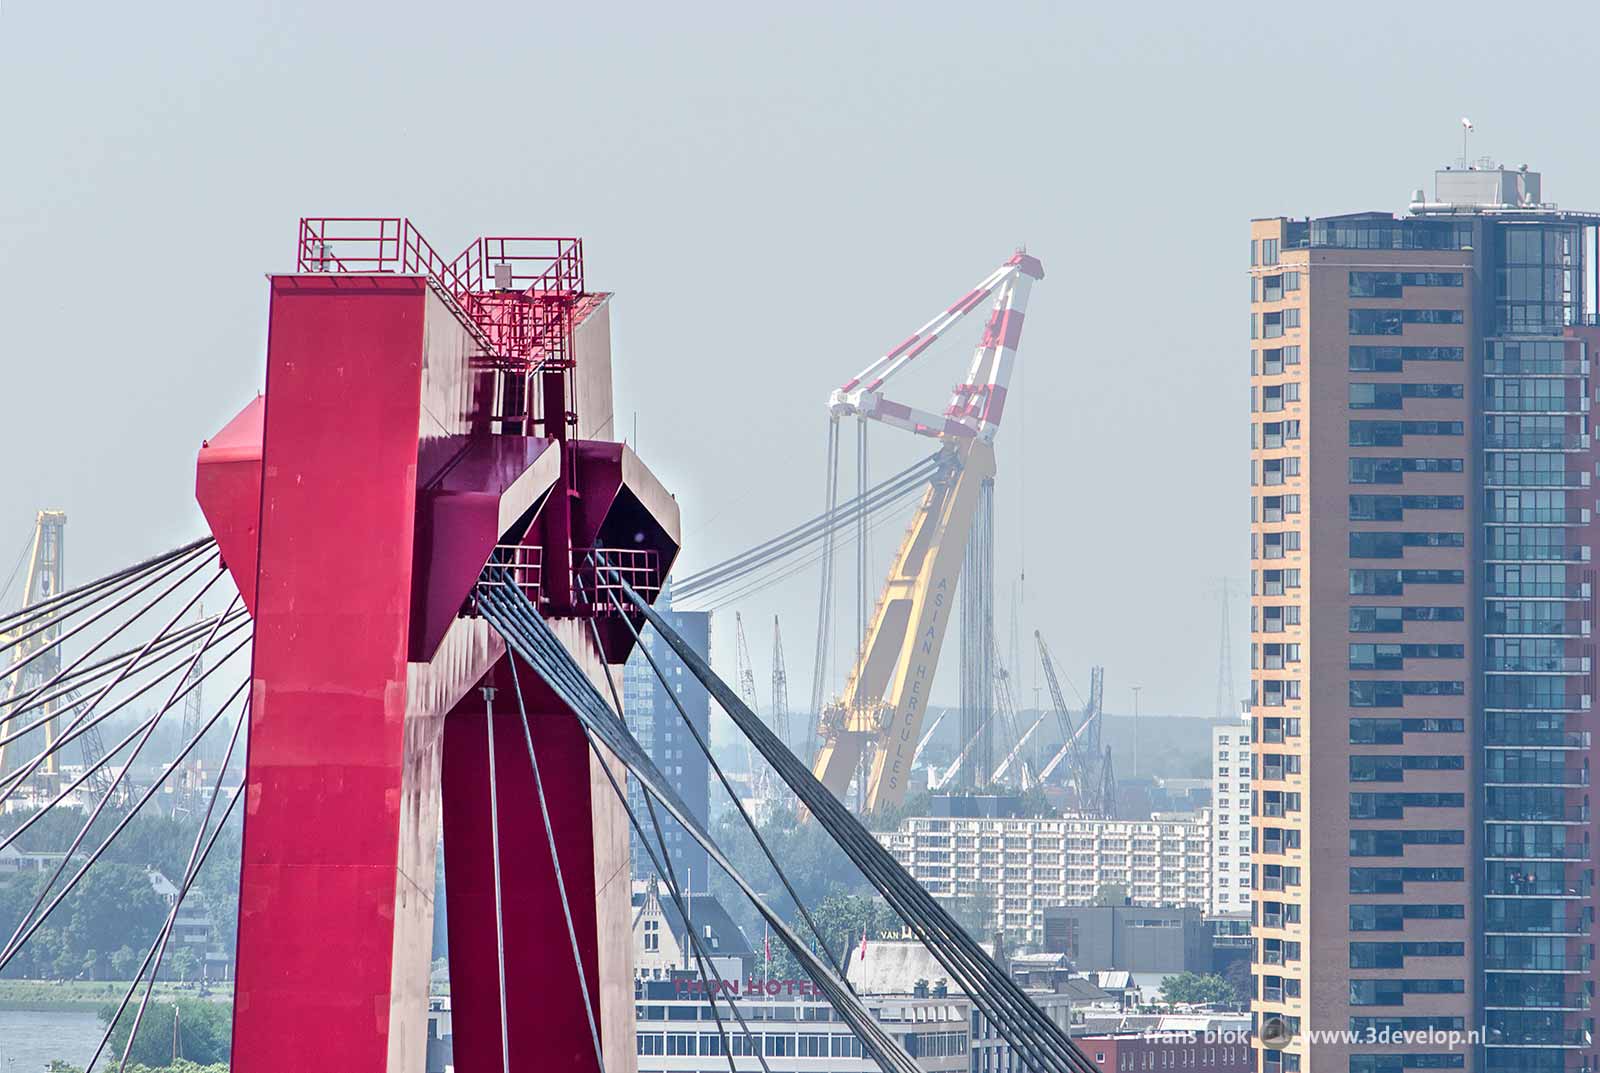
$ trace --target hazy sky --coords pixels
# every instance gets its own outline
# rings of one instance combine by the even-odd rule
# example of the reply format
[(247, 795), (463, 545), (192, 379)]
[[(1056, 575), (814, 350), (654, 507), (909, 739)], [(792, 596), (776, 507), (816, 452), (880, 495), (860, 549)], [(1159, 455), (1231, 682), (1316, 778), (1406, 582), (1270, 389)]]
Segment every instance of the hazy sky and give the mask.
[[(41, 506), (68, 510), (70, 571), (79, 581), (202, 532), (192, 495), (194, 452), (262, 383), (267, 272), (288, 269), (299, 215), (407, 214), (445, 251), (482, 232), (583, 235), (591, 285), (613, 291), (619, 413), (638, 413), (642, 455), (683, 502), (686, 571), (711, 563), (820, 509), (827, 391), (968, 288), (1021, 243), (1043, 260), (999, 449), (997, 571), (1003, 591), (1026, 564), (1023, 637), (1039, 626), (1080, 685), (1091, 661), (1105, 664), (1111, 707), (1125, 710), (1138, 683), (1146, 711), (1212, 712), (1216, 690), (1219, 577), (1247, 578), (1246, 221), (1253, 216), (1397, 208), (1460, 148), (1460, 115), (1477, 122), (1475, 151), (1544, 170), (1547, 196), (1567, 205), (1600, 206), (1600, 144), (1593, 139), (1592, 5), (1549, 5), (1521, 26), (1496, 5), (1493, 29), (1458, 4), (1447, 19), (1392, 5), (1342, 5), (1337, 19), (1295, 5), (956, 5), (324, 4), (63, 5), (4, 0), (0, 13), (0, 408), (9, 456), (0, 470), (0, 584)], [(743, 603), (764, 682), (773, 613), (782, 615), (796, 701), (808, 693), (816, 583), (809, 574)], [(905, 392), (938, 409), (967, 359), (976, 323)], [(926, 448), (884, 429), (874, 437), (874, 472), (886, 474)], [(1246, 602), (1233, 610), (1235, 679), (1246, 682)], [(731, 664), (732, 615), (718, 619), (717, 660)], [(898, 522), (874, 541), (879, 561), (899, 538)]]

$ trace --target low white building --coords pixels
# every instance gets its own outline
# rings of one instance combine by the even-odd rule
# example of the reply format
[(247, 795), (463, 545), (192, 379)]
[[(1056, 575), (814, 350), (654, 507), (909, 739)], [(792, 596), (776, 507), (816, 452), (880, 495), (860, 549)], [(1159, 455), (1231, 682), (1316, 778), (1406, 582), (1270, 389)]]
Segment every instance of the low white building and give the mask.
[[(745, 980), (735, 1001), (750, 1030), (747, 1036), (719, 999), (715, 1011), (724, 1020), (721, 1032), (706, 998), (689, 996), (681, 981), (640, 981), (636, 981), (637, 1056), (639, 1073), (696, 1073), (726, 1069), (728, 1049), (732, 1051), (737, 1069), (759, 1071), (758, 1052), (773, 1073), (880, 1073), (877, 1063), (865, 1053), (852, 1030), (825, 999), (809, 996), (810, 981)], [(928, 1073), (966, 1073), (970, 1068), (970, 1005), (964, 997), (862, 996), (869, 1011)], [(778, 985), (778, 994), (749, 994), (752, 985)]]
[(1209, 809), (1196, 814), (1157, 814), (1147, 821), (1076, 818), (906, 818), (897, 830), (877, 836), (905, 868), (936, 897), (947, 902), (968, 898), (988, 898), (994, 901), (994, 928), (1029, 945), (1043, 942), (1045, 907), (1067, 904), (1092, 905), (1103, 886), (1121, 887), (1133, 905), (1207, 908), (1213, 826)]
[(1250, 811), (1251, 733), (1248, 718), (1237, 724), (1220, 724), (1212, 726), (1212, 796), (1211, 819), (1212, 869), (1209, 885), (1210, 898), (1205, 910), (1211, 916), (1248, 917), (1250, 909)]

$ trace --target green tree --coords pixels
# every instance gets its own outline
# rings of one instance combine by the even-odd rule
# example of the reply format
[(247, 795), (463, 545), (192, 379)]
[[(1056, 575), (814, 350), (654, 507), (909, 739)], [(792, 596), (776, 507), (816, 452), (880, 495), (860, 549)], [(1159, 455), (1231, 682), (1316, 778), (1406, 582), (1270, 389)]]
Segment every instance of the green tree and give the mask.
[[(100, 952), (116, 950), (125, 945), (146, 947), (158, 930), (167, 910), (163, 900), (155, 893), (142, 868), (124, 864), (111, 864), (102, 859), (95, 864), (67, 897), (48, 916), (4, 973), (9, 978), (32, 977), (67, 979), (97, 976), (104, 970)], [(31, 910), (49, 874), (20, 878), (0, 887), (0, 930), (9, 936)], [(42, 903), (47, 907), (63, 887), (59, 882)]]
[(1107, 883), (1099, 886), (1096, 891), (1093, 904), (1097, 906), (1121, 906), (1127, 904), (1128, 899), (1126, 888), (1119, 884)]
[(232, 959), (234, 954), (238, 928), (239, 880), (241, 861), (241, 824), (238, 816), (233, 816), (208, 854), (189, 894), (189, 899), (198, 899), (209, 915), (212, 925), (212, 937)]
[(109, 864), (101, 861), (88, 871), (71, 896), (63, 902), (52, 919), (59, 918), (65, 948), (81, 957), (91, 950), (113, 950), (123, 945), (149, 946), (165, 918), (167, 908), (140, 867), (123, 864)]
[[(827, 897), (837, 894), (874, 895), (874, 891), (817, 822), (799, 823), (792, 806), (776, 808), (759, 823), (762, 834), (804, 904), (815, 911)], [(795, 921), (800, 914), (738, 813), (726, 810), (713, 823), (713, 834), (735, 865), (757, 891), (785, 920)], [(753, 944), (759, 947), (764, 923), (740, 890), (719, 871), (713, 873), (710, 890), (735, 918)], [(692, 877), (695, 891), (705, 890), (702, 876)], [(681, 874), (677, 878), (687, 889), (689, 878)], [(809, 940), (808, 929), (796, 929)], [(774, 948), (782, 944), (774, 937)]]
[[(7, 936), (13, 934), (31, 908), (42, 886), (44, 876), (15, 877), (10, 883), (0, 884), (0, 932)], [(8, 978), (44, 977), (56, 957), (54, 930), (47, 925), (33, 940), (16, 954), (1, 975)]]
[[(903, 925), (897, 914), (879, 897), (836, 893), (825, 898), (812, 909), (812, 916), (832, 953), (842, 959), (853, 955), (864, 935), (868, 940), (898, 937), (903, 931)], [(774, 959), (768, 973), (776, 978), (805, 978), (806, 974), (785, 944), (775, 937), (771, 941)], [(813, 951), (827, 961), (826, 956), (815, 942), (809, 927), (797, 913), (791, 924), (792, 931), (812, 945)], [(758, 971), (762, 952), (757, 946)]]
[(928, 815), (930, 810), (930, 795), (926, 790), (910, 793), (903, 802), (897, 805), (882, 805), (877, 810), (862, 818), (864, 824), (870, 831), (885, 832), (897, 830), (903, 818)]
[(1237, 1001), (1241, 1008), (1248, 1006), (1251, 999), (1252, 981), (1249, 958), (1238, 958), (1228, 964), (1222, 975), (1234, 990)]
[[(172, 1065), (175, 1020), (177, 1032), (177, 1057), (202, 1065), (228, 1062), (230, 1058), (232, 1017), (232, 1005), (199, 999), (180, 998), (174, 1001), (152, 999), (140, 1024), (138, 1035), (129, 1054), (130, 1061), (164, 1069)], [(110, 1034), (109, 1053), (120, 1056), (131, 1032), (138, 1007), (131, 1003)], [(100, 1021), (108, 1024), (116, 1013), (116, 1006), (108, 1005), (100, 1010)]]
[[(146, 946), (158, 929), (166, 908), (150, 888), (145, 871), (156, 868), (176, 884), (181, 881), (193, 843), (196, 816), (165, 817), (151, 813), (136, 813), (75, 890), (0, 975), (7, 978), (30, 977), (71, 978), (80, 974), (88, 951), (115, 951), (123, 945)], [(203, 903), (213, 921), (215, 938), (232, 955), (237, 927), (240, 820), (235, 816), (217, 839), (189, 897)], [(62, 852), (69, 847), (88, 817), (84, 811), (58, 806), (39, 817), (14, 843), (23, 851)], [(33, 874), (0, 886), (0, 929), (8, 936), (25, 915), (45, 877)], [(93, 824), (84, 845), (97, 845), (126, 814), (111, 807)], [(9, 835), (35, 814), (22, 811), (0, 815), (0, 836)]]
[(987, 942), (991, 940), (998, 923), (997, 905), (993, 893), (988, 890), (982, 890), (976, 893), (941, 900), (952, 917), (974, 939), (980, 942)]
[(176, 974), (181, 982), (187, 982), (197, 967), (197, 959), (191, 948), (186, 945), (180, 945), (172, 954), (170, 959), (172, 971)]
[(134, 971), (143, 958), (129, 946), (124, 945), (113, 953), (109, 958), (113, 974), (117, 980), (124, 980), (131, 979)]
[(1228, 1006), (1237, 1006), (1238, 997), (1234, 987), (1222, 977), (1214, 974), (1201, 975), (1188, 971), (1164, 978), (1159, 989), (1162, 1003)]

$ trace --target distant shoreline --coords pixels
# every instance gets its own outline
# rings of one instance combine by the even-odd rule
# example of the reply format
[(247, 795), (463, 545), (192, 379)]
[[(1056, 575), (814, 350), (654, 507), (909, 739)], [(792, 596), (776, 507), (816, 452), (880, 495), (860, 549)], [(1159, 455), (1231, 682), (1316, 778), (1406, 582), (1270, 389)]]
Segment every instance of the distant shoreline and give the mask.
[[(74, 981), (0, 980), (0, 1012), (95, 1012), (105, 1005), (119, 1003), (128, 986), (128, 981)], [(203, 998), (196, 989), (163, 983), (157, 985), (152, 1000), (163, 1000), (175, 997), (195, 999)], [(225, 1002), (231, 1001), (231, 985), (212, 988), (206, 999)], [(135, 993), (134, 1002), (142, 995), (142, 988)]]

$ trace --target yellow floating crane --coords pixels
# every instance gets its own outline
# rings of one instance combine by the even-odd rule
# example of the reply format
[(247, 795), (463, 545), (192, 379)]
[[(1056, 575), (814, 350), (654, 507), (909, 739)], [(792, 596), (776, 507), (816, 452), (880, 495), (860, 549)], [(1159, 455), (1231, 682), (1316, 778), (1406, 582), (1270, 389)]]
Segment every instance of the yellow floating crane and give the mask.
[[(994, 439), (1003, 410), (1031, 285), (1044, 275), (1038, 258), (1019, 252), (971, 291), (830, 396), (830, 465), (837, 465), (838, 422), (845, 417), (877, 421), (940, 441), (939, 464), (885, 581), (842, 695), (822, 707), (818, 722), (819, 745), (812, 773), (842, 800), (865, 757), (869, 760), (861, 802), (863, 813), (903, 802), (942, 644), (951, 615), (969, 537), (982, 498), (989, 493), (995, 472)], [(944, 415), (936, 415), (884, 398), (882, 385), (921, 355), (943, 332), (992, 297), (991, 313), (965, 382), (957, 384)]]

